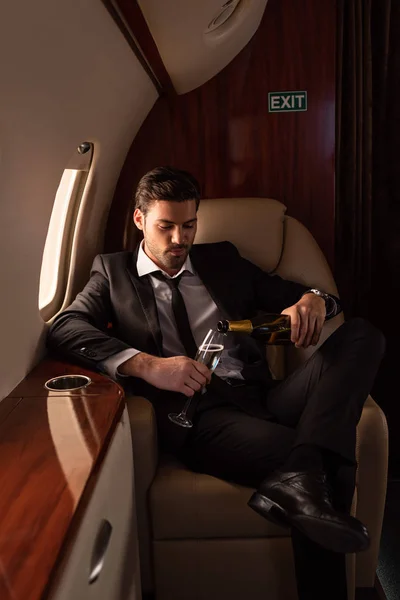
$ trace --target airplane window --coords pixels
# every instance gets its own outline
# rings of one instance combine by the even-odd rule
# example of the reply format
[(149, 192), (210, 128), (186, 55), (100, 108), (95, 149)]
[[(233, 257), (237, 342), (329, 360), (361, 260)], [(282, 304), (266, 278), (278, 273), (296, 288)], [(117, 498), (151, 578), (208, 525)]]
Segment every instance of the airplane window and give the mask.
[(65, 296), (69, 271), (72, 245), (77, 217), (89, 171), (93, 154), (93, 144), (85, 141), (77, 148), (63, 173), (56, 195), (51, 216), (44, 249), (41, 270), (39, 292), (39, 310), (42, 317), (45, 321), (50, 320), (61, 308)]

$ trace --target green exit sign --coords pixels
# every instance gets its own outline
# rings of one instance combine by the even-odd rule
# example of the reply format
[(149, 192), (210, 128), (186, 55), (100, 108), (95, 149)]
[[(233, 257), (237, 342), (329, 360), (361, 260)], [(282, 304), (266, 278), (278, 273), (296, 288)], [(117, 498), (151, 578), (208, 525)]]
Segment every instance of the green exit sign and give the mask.
[(288, 112), (307, 111), (307, 91), (289, 91), (287, 92), (268, 92), (268, 112)]

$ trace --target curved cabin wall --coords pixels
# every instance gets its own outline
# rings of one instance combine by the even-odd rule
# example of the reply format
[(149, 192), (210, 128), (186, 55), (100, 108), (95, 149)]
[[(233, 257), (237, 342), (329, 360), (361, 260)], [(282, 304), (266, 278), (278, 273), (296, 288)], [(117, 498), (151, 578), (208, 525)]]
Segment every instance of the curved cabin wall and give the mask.
[(0, 311), (2, 316), (0, 362), (0, 399), (7, 395), (43, 354), (43, 334), (45, 327), (39, 314), (38, 299), (40, 269), (48, 225), (58, 185), (72, 153), (80, 142), (89, 141), (94, 142), (94, 158), (89, 180), (88, 202), (84, 216), (85, 224), (76, 253), (77, 290), (86, 277), (94, 254), (102, 248), (104, 227), (115, 185), (129, 145), (157, 97), (155, 89), (105, 8), (98, 0), (76, 2), (44, 0), (29, 3), (15, 0), (3, 8), (0, 23), (0, 53), (2, 57), (0, 108), (0, 277), (1, 284)]
[[(106, 236), (106, 251), (132, 247), (135, 238), (132, 222), (132, 196), (138, 180), (148, 170), (158, 165), (171, 164), (191, 171), (200, 180), (205, 198), (254, 196), (275, 198), (285, 204), (293, 217), (298, 218), (312, 233), (333, 268), (334, 221), (335, 90), (336, 0), (269, 0), (260, 27), (250, 42), (223, 71), (199, 88), (187, 94), (160, 97), (135, 138), (124, 165), (111, 209)], [(308, 94), (308, 112), (268, 113), (268, 92), (306, 90)]]

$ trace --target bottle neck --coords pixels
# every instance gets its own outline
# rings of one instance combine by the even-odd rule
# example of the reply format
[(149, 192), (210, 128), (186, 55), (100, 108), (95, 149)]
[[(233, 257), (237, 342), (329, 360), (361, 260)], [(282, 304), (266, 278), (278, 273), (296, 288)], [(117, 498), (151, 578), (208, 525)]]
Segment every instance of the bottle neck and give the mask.
[(252, 320), (247, 319), (246, 320), (236, 321), (229, 321), (227, 322), (228, 326), (227, 331), (234, 332), (238, 332), (251, 333), (253, 330), (253, 325), (251, 321)]
[(240, 332), (248, 334), (265, 344), (287, 344), (291, 343), (291, 335), (290, 316), (286, 315), (269, 313), (250, 319), (235, 321), (224, 320), (218, 322), (217, 328), (219, 332), (226, 334), (229, 332)]

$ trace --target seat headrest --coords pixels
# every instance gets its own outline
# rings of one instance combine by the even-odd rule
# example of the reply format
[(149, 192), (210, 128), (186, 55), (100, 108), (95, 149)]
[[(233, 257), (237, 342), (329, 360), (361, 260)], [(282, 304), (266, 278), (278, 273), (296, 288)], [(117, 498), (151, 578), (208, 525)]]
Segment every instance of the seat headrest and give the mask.
[(282, 252), (284, 235), (284, 222), (286, 206), (280, 202), (273, 199), (263, 198), (224, 198), (220, 199), (201, 199), (198, 215), (198, 228), (195, 243), (208, 243), (222, 241), (230, 241), (237, 247), (241, 255), (267, 271), (272, 271), (278, 266)]

